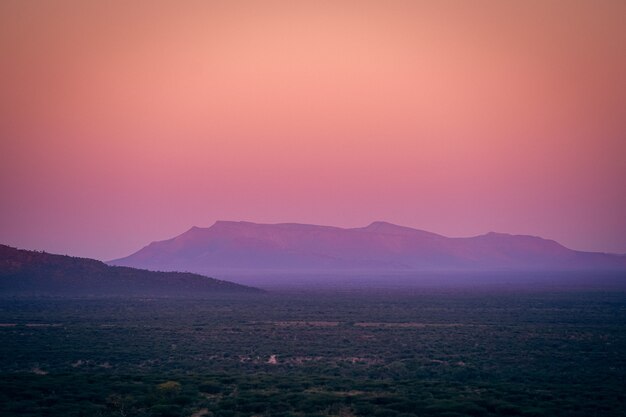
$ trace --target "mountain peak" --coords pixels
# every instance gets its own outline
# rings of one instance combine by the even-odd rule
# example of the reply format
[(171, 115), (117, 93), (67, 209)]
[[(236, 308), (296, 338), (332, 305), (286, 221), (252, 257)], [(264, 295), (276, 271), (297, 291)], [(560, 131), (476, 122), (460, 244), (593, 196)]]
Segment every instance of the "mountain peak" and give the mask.
[(367, 226), (357, 230), (361, 230), (369, 232), (385, 234), (408, 235), (436, 236), (440, 236), (439, 235), (429, 232), (404, 226), (400, 226), (389, 222), (383, 221), (375, 221)]
[(385, 221), (374, 221), (365, 228), (369, 228), (367, 229), (376, 228), (385, 228), (389, 227), (396, 228), (402, 227)]
[(361, 229), (373, 232), (378, 232), (382, 233), (389, 232), (394, 232), (414, 230), (408, 227), (400, 226), (384, 221), (374, 221), (367, 226)]
[(223, 220), (217, 220), (210, 228), (210, 229), (217, 228), (221, 228), (242, 227), (250, 227), (261, 226), (262, 224), (246, 221)]
[(246, 222), (238, 221), (218, 220), (210, 227), (219, 227), (235, 225), (244, 223)]

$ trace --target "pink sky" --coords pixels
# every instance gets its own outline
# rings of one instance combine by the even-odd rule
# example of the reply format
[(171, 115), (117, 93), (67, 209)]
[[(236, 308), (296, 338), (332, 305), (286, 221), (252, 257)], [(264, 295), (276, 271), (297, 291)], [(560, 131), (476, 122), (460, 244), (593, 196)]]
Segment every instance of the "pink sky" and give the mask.
[(354, 227), (382, 220), (453, 236), (468, 236), (493, 231), (538, 235), (556, 240), (575, 249), (626, 253), (626, 2), (609, 0), (569, 1), (230, 1), (62, 1), (4, 0), (0, 8), (0, 244), (106, 259), (124, 256), (154, 240), (172, 237), (194, 225), (209, 226), (217, 219), (265, 222), (299, 222)]

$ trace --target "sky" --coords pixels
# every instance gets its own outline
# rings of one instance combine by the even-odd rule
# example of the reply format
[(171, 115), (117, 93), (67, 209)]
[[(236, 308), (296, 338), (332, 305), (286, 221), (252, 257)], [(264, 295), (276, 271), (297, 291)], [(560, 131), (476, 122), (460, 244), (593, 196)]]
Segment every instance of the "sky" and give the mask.
[(574, 249), (626, 253), (626, 2), (609, 0), (345, 1), (129, 1), (1, 0), (0, 5), (0, 244), (107, 260), (127, 255), (152, 241), (173, 237), (193, 226), (208, 227), (217, 220), (243, 220), (268, 223), (293, 222), (355, 227), (381, 220), (452, 236), (471, 236), (493, 231), (543, 236)]

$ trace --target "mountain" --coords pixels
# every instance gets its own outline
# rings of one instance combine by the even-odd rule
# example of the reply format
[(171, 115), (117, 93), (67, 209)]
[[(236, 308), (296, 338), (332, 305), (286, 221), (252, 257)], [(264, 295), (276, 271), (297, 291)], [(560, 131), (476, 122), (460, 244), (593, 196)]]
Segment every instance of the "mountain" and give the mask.
[(122, 296), (199, 296), (225, 292), (240, 293), (261, 291), (253, 288), (196, 274), (175, 272), (155, 272), (127, 267), (111, 266), (96, 260), (22, 250), (0, 244), (0, 295), (49, 295), (72, 296), (82, 295), (107, 296), (113, 295)]
[(209, 228), (194, 227), (173, 239), (152, 243), (130, 256), (112, 261), (109, 264), (139, 267), (156, 270), (181, 270), (230, 276), (237, 273), (259, 274), (276, 273), (368, 273), (444, 271), (626, 271), (626, 256), (575, 251), (567, 248), (554, 241), (532, 236), (493, 233), (467, 238), (453, 238), (384, 222), (375, 222), (363, 228), (345, 228), (299, 224), (259, 224), (248, 222), (219, 221)]

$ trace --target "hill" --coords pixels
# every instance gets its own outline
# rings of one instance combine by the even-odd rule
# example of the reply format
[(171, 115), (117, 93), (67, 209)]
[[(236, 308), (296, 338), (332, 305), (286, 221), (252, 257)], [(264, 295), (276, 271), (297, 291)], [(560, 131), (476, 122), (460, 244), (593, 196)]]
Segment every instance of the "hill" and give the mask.
[(41, 252), (21, 250), (0, 244), (0, 295), (45, 295), (68, 296), (200, 296), (218, 293), (235, 293), (260, 292), (261, 290), (192, 273), (170, 272), (156, 272), (127, 267), (111, 266), (97, 260), (50, 254)]
[(194, 227), (173, 239), (152, 243), (126, 258), (114, 260), (111, 264), (162, 270), (184, 270), (228, 274), (235, 271), (252, 273), (283, 272), (322, 272), (343, 273), (347, 272), (474, 271), (626, 271), (626, 257), (613, 254), (582, 252), (569, 249), (554, 241), (533, 236), (493, 233), (467, 238), (452, 238), (425, 231), (399, 226), (384, 222), (375, 222), (366, 227), (350, 229), (302, 224), (265, 224), (219, 221), (209, 228)]

